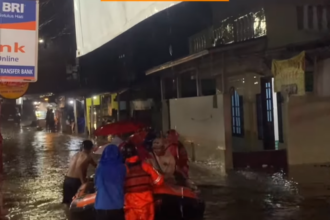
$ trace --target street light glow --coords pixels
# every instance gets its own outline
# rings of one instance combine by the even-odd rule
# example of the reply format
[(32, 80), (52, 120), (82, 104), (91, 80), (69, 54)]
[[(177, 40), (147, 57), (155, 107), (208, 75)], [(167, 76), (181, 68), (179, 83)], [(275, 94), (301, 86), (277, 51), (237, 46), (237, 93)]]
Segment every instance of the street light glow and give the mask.
[(72, 99), (71, 101), (70, 99), (69, 104), (73, 104), (74, 103)]
[(96, 95), (95, 97), (94, 95), (93, 99), (97, 99)]
[(44, 40), (43, 39), (39, 39), (39, 43), (44, 43)]

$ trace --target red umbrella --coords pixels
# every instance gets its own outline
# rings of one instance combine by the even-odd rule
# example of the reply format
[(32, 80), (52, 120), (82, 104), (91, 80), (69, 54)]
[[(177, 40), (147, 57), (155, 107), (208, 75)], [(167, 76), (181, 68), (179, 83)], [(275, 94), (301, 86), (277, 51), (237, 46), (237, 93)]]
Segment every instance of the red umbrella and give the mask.
[(132, 121), (119, 121), (121, 122), (117, 122), (109, 124), (102, 126), (95, 130), (94, 135), (97, 136), (98, 136), (119, 135), (127, 133), (135, 132), (145, 127), (145, 125), (141, 123)]
[(131, 142), (136, 145), (140, 145), (143, 144), (144, 141), (148, 133), (148, 132), (144, 130), (141, 130), (137, 132), (130, 136), (128, 140)]

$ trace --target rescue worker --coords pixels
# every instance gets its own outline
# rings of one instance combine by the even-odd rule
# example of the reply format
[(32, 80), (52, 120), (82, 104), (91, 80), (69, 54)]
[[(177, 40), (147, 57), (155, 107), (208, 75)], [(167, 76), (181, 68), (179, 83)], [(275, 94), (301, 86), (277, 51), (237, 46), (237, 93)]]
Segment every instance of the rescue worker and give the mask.
[(154, 205), (153, 200), (152, 185), (159, 185), (163, 184), (164, 180), (161, 174), (160, 174), (149, 164), (144, 162), (139, 159), (137, 150), (132, 143), (126, 143), (122, 150), (123, 155), (126, 160), (127, 171), (125, 185), (125, 220), (154, 220), (155, 213), (154, 212)]
[(144, 145), (144, 141), (146, 136), (148, 133), (149, 132), (142, 130), (144, 131), (139, 131), (136, 133), (130, 136), (128, 140), (130, 142), (136, 146), (138, 153), (138, 155), (141, 161), (144, 161), (147, 157), (148, 159), (149, 153)]
[(174, 159), (175, 158), (177, 169), (179, 171), (186, 177), (184, 178), (188, 178), (189, 172), (189, 166), (188, 164), (189, 160), (187, 152), (183, 145), (179, 140), (179, 134), (174, 130), (172, 129), (167, 132), (166, 142), (166, 151), (173, 155)]

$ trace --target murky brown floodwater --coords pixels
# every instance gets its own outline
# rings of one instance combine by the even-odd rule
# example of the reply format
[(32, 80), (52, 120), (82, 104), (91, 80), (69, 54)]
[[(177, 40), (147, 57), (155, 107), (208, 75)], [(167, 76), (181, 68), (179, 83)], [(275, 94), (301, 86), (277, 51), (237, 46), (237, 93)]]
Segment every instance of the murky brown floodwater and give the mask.
[[(61, 200), (61, 189), (63, 177), (70, 157), (79, 150), (80, 138), (66, 135), (38, 132), (24, 128), (7, 128), (2, 130), (4, 139), (5, 182), (4, 186), (5, 206), (8, 210), (8, 218), (15, 220), (59, 220), (66, 219)], [(192, 177), (199, 185), (207, 205), (205, 219), (210, 220), (216, 219), (231, 220), (251, 219), (256, 220), (275, 220), (279, 219), (302, 220), (325, 220), (330, 218), (330, 208), (329, 197), (312, 197), (304, 198), (299, 194), (295, 183), (285, 180), (280, 173), (272, 176), (259, 174), (247, 171), (236, 172), (225, 178), (206, 172), (197, 166), (192, 166)]]

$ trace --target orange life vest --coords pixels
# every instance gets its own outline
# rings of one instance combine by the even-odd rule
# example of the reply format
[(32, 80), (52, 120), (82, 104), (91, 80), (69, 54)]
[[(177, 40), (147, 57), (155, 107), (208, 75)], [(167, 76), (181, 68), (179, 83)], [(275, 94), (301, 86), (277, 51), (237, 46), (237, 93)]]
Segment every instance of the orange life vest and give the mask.
[(126, 163), (127, 167), (129, 171), (126, 177), (125, 184), (125, 191), (126, 193), (143, 192), (152, 190), (152, 182), (151, 178), (149, 174), (143, 170), (142, 165), (140, 161), (133, 163)]

